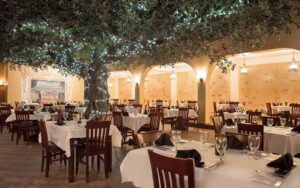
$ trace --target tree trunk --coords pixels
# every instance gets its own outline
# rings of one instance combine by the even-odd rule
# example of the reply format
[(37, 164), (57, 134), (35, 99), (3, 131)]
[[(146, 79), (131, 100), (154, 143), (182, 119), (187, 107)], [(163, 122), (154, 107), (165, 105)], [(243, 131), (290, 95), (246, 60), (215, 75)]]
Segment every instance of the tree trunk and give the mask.
[(88, 118), (92, 116), (96, 116), (96, 117), (107, 114), (109, 110), (109, 104), (108, 106), (109, 99), (109, 95), (108, 91), (107, 80), (109, 76), (109, 74), (108, 70), (106, 66), (103, 62), (98, 62), (94, 57), (94, 62), (87, 67), (87, 70), (85, 70), (85, 78), (84, 83), (85, 85), (84, 94), (86, 110), (85, 113), (85, 117)]

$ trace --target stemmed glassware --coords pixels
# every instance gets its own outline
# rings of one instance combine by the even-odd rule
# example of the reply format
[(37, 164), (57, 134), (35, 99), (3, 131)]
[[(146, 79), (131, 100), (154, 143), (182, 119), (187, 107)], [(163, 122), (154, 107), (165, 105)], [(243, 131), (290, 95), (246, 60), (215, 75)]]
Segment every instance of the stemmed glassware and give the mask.
[(208, 140), (208, 136), (209, 136), (208, 132), (204, 131), (200, 131), (199, 134), (200, 132), (200, 141), (202, 145), (202, 150), (205, 151), (205, 144)]
[[(267, 118), (267, 125), (270, 129), (273, 125), (274, 121), (272, 118)], [(270, 131), (270, 130), (269, 129), (269, 131)]]
[(173, 142), (175, 145), (175, 151), (177, 151), (177, 146), (181, 138), (181, 131), (177, 130), (172, 130), (171, 134), (171, 138)]
[(282, 128), (284, 128), (286, 124), (286, 118), (280, 118), (280, 123)]
[(68, 115), (68, 113), (66, 112), (64, 112), (63, 115), (65, 121), (67, 121)]
[(249, 135), (248, 138), (248, 144), (251, 151), (252, 156), (249, 158), (252, 158), (257, 159), (256, 154), (256, 153), (260, 146), (260, 136), (254, 135)]
[(45, 106), (46, 113), (47, 112), (49, 111), (49, 106)]
[(219, 164), (223, 164), (224, 162), (223, 156), (224, 156), (226, 148), (227, 148), (227, 138), (224, 136), (219, 136), (217, 137), (216, 138), (216, 144), (215, 146), (217, 151), (219, 155)]

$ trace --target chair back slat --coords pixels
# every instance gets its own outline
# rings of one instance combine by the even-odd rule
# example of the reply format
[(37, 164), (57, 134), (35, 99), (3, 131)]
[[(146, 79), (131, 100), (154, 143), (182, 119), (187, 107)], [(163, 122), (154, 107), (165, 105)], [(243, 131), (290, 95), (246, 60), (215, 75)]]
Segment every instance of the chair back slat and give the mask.
[[(161, 155), (156, 153), (151, 150), (148, 150), (152, 172), (152, 173), (154, 188), (165, 188), (163, 187), (172, 188), (178, 188), (176, 187), (185, 188), (193, 188), (195, 187), (194, 172), (194, 163), (192, 159), (185, 159), (173, 158)], [(186, 182), (185, 180), (187, 180), (187, 184)]]
[(160, 112), (153, 112), (149, 114), (150, 120), (150, 124), (151, 130), (159, 130), (159, 127), (162, 116), (162, 113)]
[(163, 100), (158, 99), (157, 101), (156, 99), (156, 107), (162, 107), (163, 105)]
[(115, 112), (114, 110), (113, 115), (113, 122), (116, 127), (117, 125), (117, 129), (118, 127), (119, 129), (123, 127), (123, 125), (122, 112)]
[(75, 106), (73, 105), (66, 105), (65, 108), (65, 112), (72, 113), (76, 112), (75, 111)]
[(46, 125), (45, 121), (41, 120), (40, 119), (38, 126), (39, 124), (39, 127), (41, 135), (41, 139), (43, 148), (46, 148), (44, 149), (48, 148), (49, 144), (48, 137), (47, 128), (46, 130)]
[(19, 122), (29, 122), (30, 120), (30, 112), (28, 111), (15, 111), (16, 117), (16, 121)]
[(189, 109), (187, 108), (179, 108), (178, 118), (179, 117), (181, 117), (183, 119), (188, 119), (189, 111)]
[(88, 121), (86, 127), (86, 151), (87, 153), (103, 149), (104, 149), (109, 146), (108, 145), (109, 131), (111, 122), (109, 121)]
[(240, 102), (229, 102), (229, 108), (231, 112), (235, 112), (237, 107), (238, 107), (239, 103)]
[(5, 123), (6, 119), (11, 115), (11, 111), (10, 107), (2, 106), (0, 108), (0, 123)]
[(300, 115), (300, 104), (293, 104), (289, 105), (292, 107), (292, 114), (290, 115), (297, 116), (295, 115)]
[(188, 101), (188, 108), (191, 109), (196, 110), (197, 104), (199, 102), (195, 101)]
[(253, 121), (256, 119), (256, 120), (261, 119), (262, 113), (262, 112), (253, 111), (249, 111), (247, 112), (248, 116), (248, 122), (251, 123), (257, 123)]
[(267, 113), (267, 115), (272, 116), (273, 115), (272, 110), (272, 108), (271, 103), (266, 103)]
[(254, 135), (263, 136), (264, 134), (264, 126), (262, 125), (252, 124), (248, 124), (238, 123), (238, 133), (250, 135)]
[(220, 134), (222, 129), (224, 125), (223, 118), (220, 116), (213, 116), (212, 119), (215, 131), (216, 134)]

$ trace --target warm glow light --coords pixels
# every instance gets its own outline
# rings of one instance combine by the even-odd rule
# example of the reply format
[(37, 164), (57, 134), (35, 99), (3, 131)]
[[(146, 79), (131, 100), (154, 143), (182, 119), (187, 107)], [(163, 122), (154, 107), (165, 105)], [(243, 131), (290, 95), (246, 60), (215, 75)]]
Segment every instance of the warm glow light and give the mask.
[(296, 72), (298, 69), (298, 65), (295, 61), (295, 63), (291, 63), (289, 66), (289, 70), (292, 71)]
[(134, 82), (137, 84), (139, 84), (141, 79), (139, 75), (135, 75), (134, 78)]
[(247, 66), (243, 66), (243, 68), (242, 66), (240, 70), (241, 74), (247, 75), (246, 74), (248, 73), (248, 69)]
[(112, 87), (114, 85), (110, 82), (108, 82), (108, 87)]
[(176, 73), (173, 71), (170, 76), (171, 80), (176, 80)]
[(0, 86), (4, 86), (5, 84), (4, 80), (0, 80)]
[(197, 70), (197, 79), (200, 80), (205, 80), (207, 75), (207, 72), (204, 70)]

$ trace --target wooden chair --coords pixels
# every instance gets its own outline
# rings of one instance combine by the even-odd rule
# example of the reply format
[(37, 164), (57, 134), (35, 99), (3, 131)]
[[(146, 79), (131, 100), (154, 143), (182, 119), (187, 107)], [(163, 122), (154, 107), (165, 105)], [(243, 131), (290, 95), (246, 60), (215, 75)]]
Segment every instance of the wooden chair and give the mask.
[(238, 107), (239, 103), (240, 102), (231, 102), (233, 101), (229, 102), (229, 106), (230, 112), (235, 112), (237, 107)]
[[(97, 158), (98, 166), (97, 164), (98, 170), (99, 172), (100, 168), (100, 161), (101, 159), (104, 163), (105, 169), (105, 177), (108, 178), (109, 166), (109, 131), (111, 122), (109, 121), (88, 121), (86, 127), (86, 137), (85, 144), (81, 147), (77, 147), (76, 152), (76, 174), (78, 174), (79, 164), (80, 163), (85, 164), (86, 166), (86, 182), (89, 182), (89, 157), (93, 157), (96, 156)], [(82, 159), (85, 158), (85, 161)]]
[(300, 119), (300, 104), (292, 104), (290, 105), (292, 109), (291, 111), (291, 115), (290, 117), (293, 122), (294, 126), (297, 126), (298, 122)]
[(244, 134), (248, 136), (249, 135), (256, 135), (261, 137), (260, 142), (261, 146), (260, 146), (262, 151), (263, 150), (264, 136), (264, 127), (263, 125), (251, 124), (246, 124), (238, 123), (238, 133), (240, 134)]
[(134, 131), (128, 128), (123, 126), (122, 112), (113, 112), (113, 120), (114, 124), (119, 130), (121, 134), (123, 139), (122, 140), (122, 146), (125, 142), (126, 144), (127, 137), (132, 136), (133, 140), (135, 139), (134, 136)]
[(220, 116), (214, 116), (213, 115), (212, 120), (214, 127), (215, 133), (216, 135), (221, 134), (222, 129), (224, 125), (224, 122), (222, 117)]
[[(42, 146), (42, 157), (41, 170), (43, 173), (44, 169), (44, 164), (46, 160), (46, 164), (45, 177), (49, 177), (50, 164), (51, 164), (55, 161), (60, 161), (61, 164), (63, 159), (66, 166), (66, 159), (65, 152), (58, 147), (58, 146), (53, 143), (48, 141), (48, 136), (45, 122), (42, 120), (40, 121), (39, 122), (39, 126), (41, 134)], [(59, 158), (56, 157), (59, 156)]]
[(66, 105), (65, 108), (65, 112), (73, 114), (75, 111), (75, 106), (73, 105)]
[(154, 188), (165, 188), (165, 184), (167, 188), (174, 187), (186, 188), (185, 187), (186, 183), (184, 182), (187, 181), (187, 187), (188, 188), (193, 188), (195, 187), (194, 170), (194, 164), (193, 159), (187, 159), (173, 158), (162, 155), (156, 153), (151, 150), (148, 150), (152, 172), (152, 173)]
[(159, 107), (163, 107), (163, 100), (158, 99), (157, 101), (156, 99), (156, 107), (158, 108)]
[(188, 103), (188, 108), (191, 109), (195, 110), (196, 112), (197, 108), (197, 105), (198, 101), (187, 101)]
[(128, 99), (128, 105), (133, 106), (135, 103), (135, 99)]
[[(242, 143), (243, 143), (244, 149), (248, 149), (249, 151), (248, 139), (249, 135), (237, 133), (232, 133), (226, 132), (225, 135), (227, 137), (232, 136), (236, 138)], [(263, 150), (263, 145), (262, 136), (260, 136), (261, 138), (260, 137), (261, 142), (260, 145), (259, 150)]]
[(140, 147), (146, 147), (153, 146), (155, 141), (161, 136), (162, 132), (161, 131), (153, 130), (155, 131), (151, 131), (140, 133), (137, 134), (138, 146), (138, 147), (142, 148)]
[(13, 141), (14, 133), (18, 134), (17, 135), (16, 142), (17, 146), (19, 144), (19, 140), (23, 135), (24, 140), (27, 140), (27, 144), (29, 144), (29, 137), (38, 134), (39, 130), (38, 126), (34, 125), (33, 121), (30, 120), (30, 112), (28, 111), (17, 111), (15, 112), (16, 116), (16, 120), (12, 125), (11, 131), (12, 135), (12, 138), (11, 138)]
[(122, 112), (126, 111), (125, 110), (125, 105), (123, 104), (118, 104), (117, 107), (118, 110)]
[(150, 123), (145, 125), (140, 128), (138, 132), (146, 132), (156, 130), (158, 131), (159, 129), (160, 122), (162, 117), (162, 113), (160, 112), (154, 112), (149, 114), (150, 119)]
[(253, 111), (249, 111), (247, 112), (248, 116), (248, 123), (258, 123), (256, 121), (259, 119), (261, 119), (262, 113), (263, 112)]
[(262, 120), (262, 124), (267, 126), (267, 119), (273, 119), (273, 125), (271, 126), (280, 126), (280, 117), (272, 116), (263, 116), (261, 118)]
[(118, 105), (119, 103), (119, 99), (112, 99), (113, 105)]
[(133, 104), (134, 108), (137, 109), (138, 113), (142, 113), (142, 109), (143, 105), (141, 104)]
[(213, 102), (214, 116), (218, 116), (219, 114), (219, 110), (217, 108), (217, 103), (215, 102)]
[(176, 125), (175, 129), (184, 130), (188, 131), (189, 123), (189, 119), (188, 115), (189, 113), (189, 109), (187, 108), (179, 108), (178, 116), (176, 120)]
[(9, 129), (10, 126), (9, 125), (11, 124), (7, 123), (6, 124), (6, 119), (11, 115), (11, 111), (10, 107), (9, 107), (4, 106), (0, 107), (0, 130), (2, 134), (3, 130), (3, 126), (4, 128), (5, 126)]

